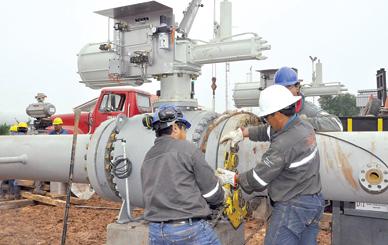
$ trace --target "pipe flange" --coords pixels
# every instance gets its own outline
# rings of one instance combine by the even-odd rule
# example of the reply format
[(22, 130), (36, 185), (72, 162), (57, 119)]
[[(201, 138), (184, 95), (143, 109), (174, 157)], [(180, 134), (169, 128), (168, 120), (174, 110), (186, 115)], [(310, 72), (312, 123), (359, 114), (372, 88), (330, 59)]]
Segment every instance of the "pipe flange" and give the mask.
[(200, 121), (195, 129), (193, 134), (192, 137), (192, 143), (193, 143), (198, 147), (204, 133), (208, 126), (209, 125), (213, 122), (214, 119), (218, 117), (218, 114), (213, 112), (207, 112)]
[(385, 191), (388, 187), (388, 168), (378, 163), (368, 163), (362, 168), (361, 169), (359, 175), (359, 181), (361, 185), (366, 191), (374, 193), (379, 193)]

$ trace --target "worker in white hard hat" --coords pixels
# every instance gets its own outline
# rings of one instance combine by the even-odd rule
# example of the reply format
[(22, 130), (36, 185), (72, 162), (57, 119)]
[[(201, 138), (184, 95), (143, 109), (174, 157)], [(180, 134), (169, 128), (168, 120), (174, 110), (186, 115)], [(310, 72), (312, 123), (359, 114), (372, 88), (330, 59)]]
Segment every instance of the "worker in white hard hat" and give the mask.
[[(294, 96), (286, 87), (279, 85), (272, 85), (262, 91), (259, 101), (259, 115), (268, 124), (256, 128), (255, 136), (258, 141), (270, 141), (270, 146), (256, 166), (252, 169), (239, 174), (223, 169), (218, 169), (217, 174), (222, 182), (235, 186), (240, 185), (245, 192), (262, 191), (267, 190), (273, 209), (265, 239), (265, 245), (280, 244), (316, 244), (316, 238), (319, 231), (319, 221), (324, 209), (324, 199), (321, 193), (321, 183), (319, 171), (320, 165), (320, 159), (313, 127), (306, 121), (301, 119), (295, 112), (296, 102), (300, 100), (301, 96)], [(232, 140), (232, 145), (238, 142)]]
[(50, 135), (53, 135), (68, 134), (67, 130), (63, 128), (63, 121), (60, 117), (56, 117), (53, 121), (53, 123), (54, 129), (49, 132)]

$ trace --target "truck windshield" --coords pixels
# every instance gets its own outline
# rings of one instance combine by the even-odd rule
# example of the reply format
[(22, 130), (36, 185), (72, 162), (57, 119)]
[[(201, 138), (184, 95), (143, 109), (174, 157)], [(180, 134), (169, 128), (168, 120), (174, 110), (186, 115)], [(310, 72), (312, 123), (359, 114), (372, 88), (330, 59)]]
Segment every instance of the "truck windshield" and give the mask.
[(125, 95), (117, 94), (105, 94), (102, 99), (100, 106), (99, 111), (103, 112), (122, 111), (123, 111), (124, 107), (125, 97)]

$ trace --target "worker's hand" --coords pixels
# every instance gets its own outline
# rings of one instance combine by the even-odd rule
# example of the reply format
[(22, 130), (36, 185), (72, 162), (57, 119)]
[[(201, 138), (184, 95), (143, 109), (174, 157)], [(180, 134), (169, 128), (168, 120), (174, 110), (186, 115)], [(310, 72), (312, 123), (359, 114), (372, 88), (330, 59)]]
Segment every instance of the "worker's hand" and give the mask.
[(224, 143), (230, 140), (231, 142), (231, 147), (236, 147), (236, 146), (239, 142), (243, 140), (244, 136), (243, 137), (243, 132), (241, 128), (238, 128), (237, 130), (231, 131), (226, 134), (220, 139), (220, 143)]
[(224, 191), (224, 203), (226, 201), (228, 197), (232, 197), (232, 193), (231, 193), (230, 189), (228, 189), (224, 187), (222, 187)]
[(222, 185), (227, 184), (229, 184), (235, 187), (237, 186), (237, 182), (236, 173), (232, 171), (227, 170), (220, 168), (219, 167), (216, 171), (216, 175), (219, 179)]

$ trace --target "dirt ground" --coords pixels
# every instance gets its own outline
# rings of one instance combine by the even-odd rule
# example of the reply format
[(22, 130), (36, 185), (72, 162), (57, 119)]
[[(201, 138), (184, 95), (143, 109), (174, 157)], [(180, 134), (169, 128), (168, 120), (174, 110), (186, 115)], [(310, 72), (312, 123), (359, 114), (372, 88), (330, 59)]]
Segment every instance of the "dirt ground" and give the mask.
[[(0, 245), (19, 244), (25, 245), (34, 244), (60, 244), (63, 225), (63, 220), (64, 208), (39, 204), (37, 205), (14, 209), (0, 210)], [(106, 207), (111, 209), (100, 209), (78, 208), (71, 207), (69, 217), (67, 237), (67, 244), (79, 244), (86, 245), (105, 244), (106, 240), (106, 228), (107, 224), (114, 222), (119, 211), (120, 204), (103, 200), (98, 197), (94, 197), (83, 205), (98, 207)], [(250, 220), (246, 223), (245, 235), (246, 239), (250, 238), (247, 244), (252, 245), (262, 244), (265, 231), (264, 225), (257, 220)], [(318, 239), (320, 245), (330, 245), (330, 232), (321, 230)]]

